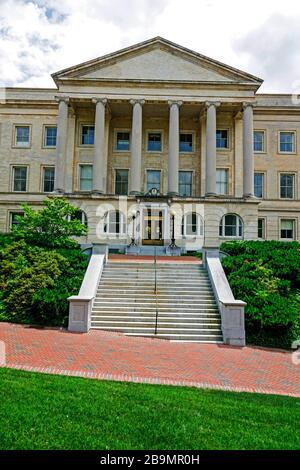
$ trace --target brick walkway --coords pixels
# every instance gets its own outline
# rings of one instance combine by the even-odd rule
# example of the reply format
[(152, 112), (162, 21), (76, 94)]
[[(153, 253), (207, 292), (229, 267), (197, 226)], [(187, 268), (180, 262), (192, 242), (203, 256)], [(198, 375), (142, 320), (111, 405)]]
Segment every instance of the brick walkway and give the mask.
[(76, 334), (57, 329), (41, 329), (5, 323), (0, 323), (0, 340), (5, 341), (6, 357), (6, 364), (2, 364), (8, 367), (42, 372), (112, 380), (182, 385), (229, 390), (268, 393), (300, 397), (300, 366), (293, 365), (291, 353), (287, 352), (250, 347), (237, 348), (221, 345), (186, 343), (172, 343), (164, 340), (127, 337), (117, 333), (110, 333), (92, 330), (87, 334)]

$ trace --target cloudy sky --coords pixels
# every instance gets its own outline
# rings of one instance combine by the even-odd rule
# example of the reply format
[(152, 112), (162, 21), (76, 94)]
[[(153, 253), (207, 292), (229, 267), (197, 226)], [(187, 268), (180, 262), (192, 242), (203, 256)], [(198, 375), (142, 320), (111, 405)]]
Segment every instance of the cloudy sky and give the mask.
[(296, 0), (248, 0), (154, 0), (0, 0), (0, 82), (7, 86), (54, 87), (50, 74), (61, 69), (102, 55), (158, 35), (213, 58), (256, 75), (264, 79), (263, 92), (300, 92), (300, 2)]

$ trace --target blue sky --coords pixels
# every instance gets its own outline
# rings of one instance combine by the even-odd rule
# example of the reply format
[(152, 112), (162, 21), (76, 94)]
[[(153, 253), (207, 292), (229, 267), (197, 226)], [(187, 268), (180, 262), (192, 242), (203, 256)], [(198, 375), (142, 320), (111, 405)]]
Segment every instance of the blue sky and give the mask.
[(300, 3), (296, 0), (250, 0), (248, 6), (245, 1), (237, 0), (135, 0), (0, 0), (0, 81), (5, 86), (54, 87), (50, 74), (56, 71), (150, 38), (159, 35), (213, 58), (261, 77), (266, 81), (260, 91), (266, 92), (299, 92), (300, 74)]

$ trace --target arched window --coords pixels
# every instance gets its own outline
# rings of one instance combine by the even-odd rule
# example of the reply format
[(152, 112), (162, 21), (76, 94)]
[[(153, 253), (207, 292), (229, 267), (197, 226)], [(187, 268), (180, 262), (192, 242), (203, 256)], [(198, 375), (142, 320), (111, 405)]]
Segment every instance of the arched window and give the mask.
[(194, 236), (192, 237), (199, 236), (203, 236), (203, 220), (201, 216), (195, 212), (191, 212), (183, 216), (182, 221), (182, 235), (187, 237)]
[(68, 216), (68, 220), (78, 220), (83, 224), (86, 226), (88, 226), (88, 220), (85, 212), (81, 210), (77, 210), (76, 213), (71, 216)]
[(126, 219), (123, 213), (118, 210), (114, 211), (113, 210), (108, 212), (105, 216), (104, 225), (104, 233), (108, 234), (117, 235), (125, 235), (126, 233)]
[(236, 238), (242, 238), (243, 236), (243, 224), (242, 220), (238, 215), (234, 214), (227, 214), (222, 217), (219, 228), (219, 236), (221, 237)]

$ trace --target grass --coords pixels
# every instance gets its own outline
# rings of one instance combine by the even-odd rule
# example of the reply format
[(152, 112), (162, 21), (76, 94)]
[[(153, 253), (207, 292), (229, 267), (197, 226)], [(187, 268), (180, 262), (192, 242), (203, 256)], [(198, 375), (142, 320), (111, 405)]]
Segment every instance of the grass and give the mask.
[(33, 373), (8, 369), (0, 369), (0, 449), (91, 449), (106, 450), (139, 449), (143, 450), (196, 449), (300, 449), (300, 399), (278, 396), (203, 390), (192, 388), (112, 382)]

